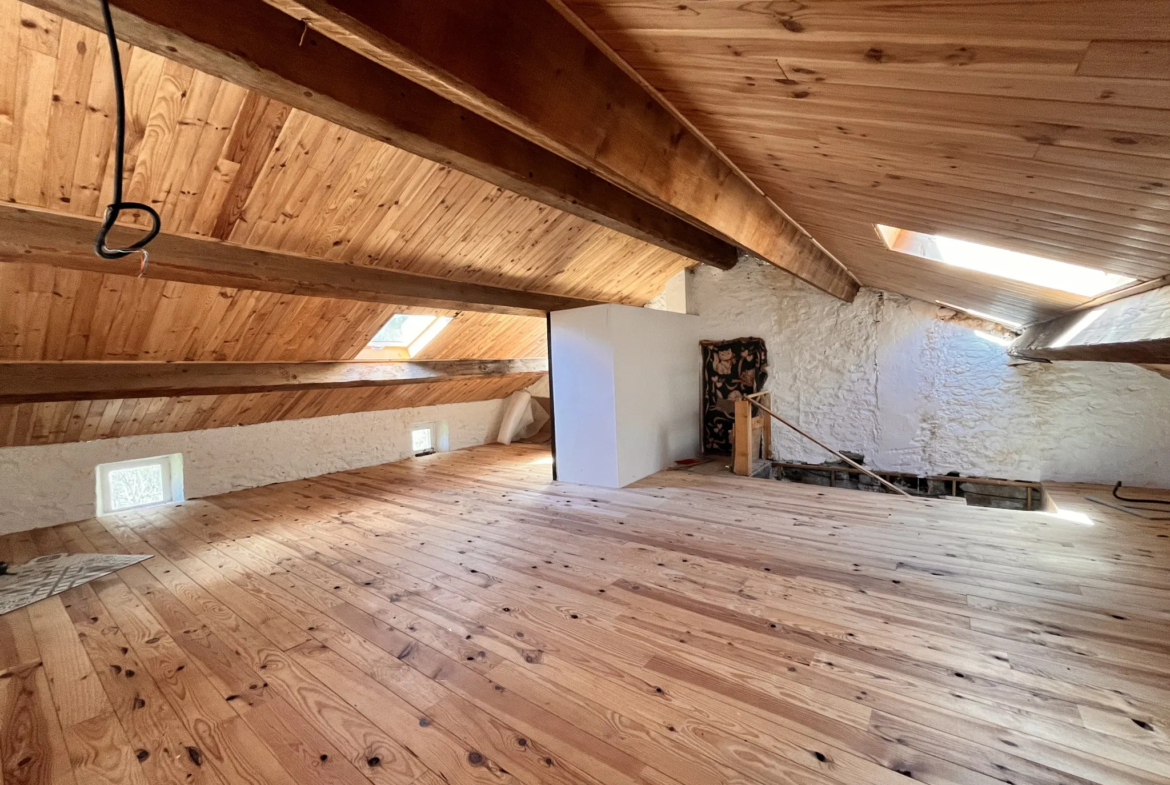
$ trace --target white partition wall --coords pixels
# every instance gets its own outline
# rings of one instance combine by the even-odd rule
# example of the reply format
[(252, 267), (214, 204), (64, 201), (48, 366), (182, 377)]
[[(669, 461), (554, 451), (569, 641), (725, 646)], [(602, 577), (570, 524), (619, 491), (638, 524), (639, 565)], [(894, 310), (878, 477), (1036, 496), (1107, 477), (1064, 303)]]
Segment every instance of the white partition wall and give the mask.
[(605, 305), (552, 313), (550, 345), (558, 480), (608, 487), (622, 487), (672, 465), (677, 460), (698, 456), (700, 445), (700, 357), (697, 316), (619, 305)]

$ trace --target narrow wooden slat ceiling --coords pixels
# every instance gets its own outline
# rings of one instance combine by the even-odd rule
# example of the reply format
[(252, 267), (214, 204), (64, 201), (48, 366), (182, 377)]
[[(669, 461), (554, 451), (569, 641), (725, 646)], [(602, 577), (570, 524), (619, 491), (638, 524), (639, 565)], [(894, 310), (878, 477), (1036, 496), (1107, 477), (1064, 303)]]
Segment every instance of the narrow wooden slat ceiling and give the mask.
[(872, 228), (876, 222), (967, 239), (1149, 279), (1170, 271), (1170, 4), (1167, 0), (1009, 0), (989, 4), (955, 0), (817, 0), (747, 3), (736, 0), (566, 0), (566, 4), (632, 67), (867, 285), (958, 304), (1024, 323), (1053, 315), (1084, 298), (952, 268), (887, 251)]
[[(168, 233), (208, 236), (242, 245), (483, 284), (641, 305), (659, 292), (667, 279), (690, 264), (687, 259), (315, 118), (143, 50), (122, 47), (128, 106), (126, 199), (155, 205)], [(353, 359), (391, 314), (422, 309), (156, 281), (20, 264), (0, 264), (0, 360), (312, 361)], [(97, 32), (12, 0), (0, 0), (0, 201), (97, 217), (111, 197), (114, 89), (105, 41)], [(420, 385), (414, 391), (335, 391), (80, 403), (0, 407), (0, 446), (132, 435), (507, 396), (533, 378)], [(545, 323), (540, 318), (461, 312), (418, 359), (509, 359), (545, 355)]]
[[(736, 165), (867, 285), (958, 305), (1024, 324), (1052, 317), (1086, 299), (886, 251), (874, 223), (954, 236), (1148, 279), (1170, 274), (1170, 6), (1170, 0), (905, 0), (815, 0), (751, 3), (734, 0), (564, 0), (574, 13)], [(127, 198), (157, 206), (167, 232), (203, 236), (258, 248), (502, 287), (635, 304), (649, 301), (689, 260), (360, 135), (142, 50), (123, 46), (129, 109)], [(0, 267), (0, 360), (351, 360), (392, 313), (422, 309), (238, 290), (7, 263)], [(110, 199), (113, 96), (108, 53), (98, 33), (13, 0), (0, 0), (0, 201), (95, 217)], [(408, 391), (349, 390), (0, 407), (0, 444), (31, 444), (181, 430), (504, 396), (527, 379), (420, 385)], [(544, 323), (541, 319), (464, 312), (420, 355), (420, 359), (503, 359), (544, 354)]]

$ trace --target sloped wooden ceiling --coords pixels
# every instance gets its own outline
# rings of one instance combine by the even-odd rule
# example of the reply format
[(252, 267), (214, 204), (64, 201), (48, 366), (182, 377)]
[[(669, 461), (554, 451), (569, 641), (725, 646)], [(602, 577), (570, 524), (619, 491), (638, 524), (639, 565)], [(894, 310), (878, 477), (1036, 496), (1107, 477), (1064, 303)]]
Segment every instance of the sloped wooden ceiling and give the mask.
[[(639, 304), (651, 299), (689, 260), (312, 117), (142, 50), (124, 46), (128, 115), (126, 199), (156, 205), (167, 232), (207, 236), (245, 245), (497, 286)], [(0, 360), (352, 360), (390, 315), (419, 309), (155, 281), (18, 264), (0, 264)], [(0, 0), (0, 201), (98, 217), (109, 200), (112, 180), (113, 89), (107, 47), (98, 33), (13, 0)], [(389, 390), (373, 389), (0, 406), (0, 447), (176, 431), (312, 416), (504, 397), (536, 379), (509, 377)], [(420, 359), (502, 359), (545, 355), (544, 319), (464, 312), (420, 355)]]
[(899, 0), (779, 0), (773, 3), (726, 0), (565, 0), (574, 13), (866, 284), (930, 300), (942, 300), (1024, 323), (1052, 315), (1082, 298), (940, 265), (886, 250), (873, 230), (875, 222), (958, 237), (1149, 279), (1170, 273), (1170, 4), (1165, 0)]

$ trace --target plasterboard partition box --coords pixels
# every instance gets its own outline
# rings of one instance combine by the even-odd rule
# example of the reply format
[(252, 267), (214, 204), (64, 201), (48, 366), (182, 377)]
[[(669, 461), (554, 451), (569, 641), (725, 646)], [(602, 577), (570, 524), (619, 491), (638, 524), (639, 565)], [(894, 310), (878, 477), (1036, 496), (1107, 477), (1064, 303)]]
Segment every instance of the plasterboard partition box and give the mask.
[(553, 397), (558, 478), (563, 481), (608, 487), (622, 487), (670, 466), (677, 460), (695, 457), (699, 451), (701, 363), (697, 316), (619, 305), (601, 305), (552, 313), (551, 348)]

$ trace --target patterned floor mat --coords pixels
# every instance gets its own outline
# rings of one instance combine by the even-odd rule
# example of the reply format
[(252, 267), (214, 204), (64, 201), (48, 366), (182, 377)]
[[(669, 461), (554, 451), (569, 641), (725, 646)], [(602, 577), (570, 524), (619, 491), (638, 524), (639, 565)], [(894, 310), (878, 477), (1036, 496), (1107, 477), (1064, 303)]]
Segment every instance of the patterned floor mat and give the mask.
[(25, 564), (9, 565), (9, 574), (0, 576), (0, 616), (126, 567), (148, 559), (149, 555), (91, 554), (55, 554), (36, 558)]

